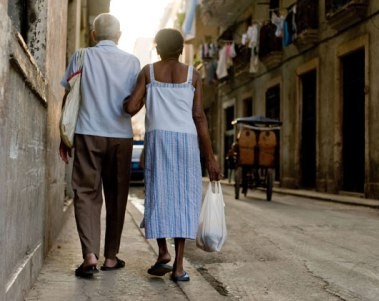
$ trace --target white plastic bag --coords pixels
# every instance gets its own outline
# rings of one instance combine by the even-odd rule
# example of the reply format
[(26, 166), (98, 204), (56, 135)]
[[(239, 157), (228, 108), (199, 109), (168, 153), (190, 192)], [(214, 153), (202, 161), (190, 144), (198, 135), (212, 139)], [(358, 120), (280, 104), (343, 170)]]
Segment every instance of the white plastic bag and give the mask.
[(200, 215), (198, 231), (196, 241), (197, 246), (207, 252), (216, 252), (220, 251), (227, 237), (227, 233), (224, 209), (225, 204), (223, 198), (221, 184), (218, 180), (214, 185), (214, 191), (212, 191), (212, 183), (210, 182), (206, 193), (203, 202)]
[(83, 48), (79, 50), (77, 58), (77, 64), (79, 71), (73, 74), (68, 81), (69, 82), (70, 90), (66, 98), (65, 103), (62, 109), (61, 117), (60, 122), (60, 132), (61, 138), (67, 147), (72, 148), (73, 144), (75, 128), (80, 106), (81, 96), (80, 88), (81, 78), (81, 71), (83, 63), (85, 49)]

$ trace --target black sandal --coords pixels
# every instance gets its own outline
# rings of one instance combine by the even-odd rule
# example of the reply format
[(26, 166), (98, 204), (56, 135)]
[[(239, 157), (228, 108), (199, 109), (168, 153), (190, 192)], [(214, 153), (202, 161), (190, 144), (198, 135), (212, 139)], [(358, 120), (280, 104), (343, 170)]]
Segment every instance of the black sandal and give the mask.
[(126, 267), (125, 266), (125, 261), (122, 260), (116, 257), (117, 263), (116, 261), (116, 265), (112, 267), (108, 267), (108, 266), (103, 265), (99, 268), (103, 271), (109, 271), (118, 269)]
[(75, 271), (75, 276), (85, 278), (89, 278), (93, 277), (94, 274), (99, 272), (99, 271), (96, 266), (91, 266), (84, 268), (83, 264), (81, 264)]

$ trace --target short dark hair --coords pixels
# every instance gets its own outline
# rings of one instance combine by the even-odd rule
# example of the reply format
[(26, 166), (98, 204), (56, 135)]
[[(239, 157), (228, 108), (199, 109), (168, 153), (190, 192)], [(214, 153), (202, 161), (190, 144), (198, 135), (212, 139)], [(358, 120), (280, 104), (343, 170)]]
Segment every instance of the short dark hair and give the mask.
[(164, 57), (175, 57), (180, 55), (183, 49), (184, 39), (180, 31), (170, 28), (166, 28), (158, 31), (154, 39), (158, 50), (160, 55)]

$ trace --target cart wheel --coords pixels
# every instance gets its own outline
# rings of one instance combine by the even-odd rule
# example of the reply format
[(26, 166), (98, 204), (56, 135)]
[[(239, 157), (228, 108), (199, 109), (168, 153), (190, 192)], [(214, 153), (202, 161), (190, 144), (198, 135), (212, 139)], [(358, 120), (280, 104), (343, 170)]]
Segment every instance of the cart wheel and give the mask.
[(234, 187), (235, 185), (235, 199), (239, 199), (240, 190), (241, 182), (241, 177), (242, 169), (241, 167), (237, 167), (235, 170), (235, 176), (234, 178), (235, 182)]
[(273, 181), (273, 175), (272, 170), (268, 170), (266, 176), (266, 197), (267, 201), (271, 201), (272, 197)]

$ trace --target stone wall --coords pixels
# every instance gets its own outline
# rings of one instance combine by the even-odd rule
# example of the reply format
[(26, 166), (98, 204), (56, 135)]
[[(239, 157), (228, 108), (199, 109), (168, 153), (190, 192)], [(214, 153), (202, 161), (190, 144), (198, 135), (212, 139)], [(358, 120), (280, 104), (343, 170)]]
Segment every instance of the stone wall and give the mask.
[(64, 204), (65, 176), (65, 166), (60, 160), (58, 154), (59, 139), (58, 124), (63, 91), (59, 83), (66, 66), (66, 37), (68, 1), (53, 1), (41, 0), (29, 1), (28, 17), (29, 29), (27, 36), (22, 37), (15, 28), (11, 19), (8, 15), (8, 2), (3, 0), (0, 3), (0, 173), (0, 247), (1, 254), (0, 265), (0, 300), (22, 300), (39, 272), (45, 257), (65, 218)]

